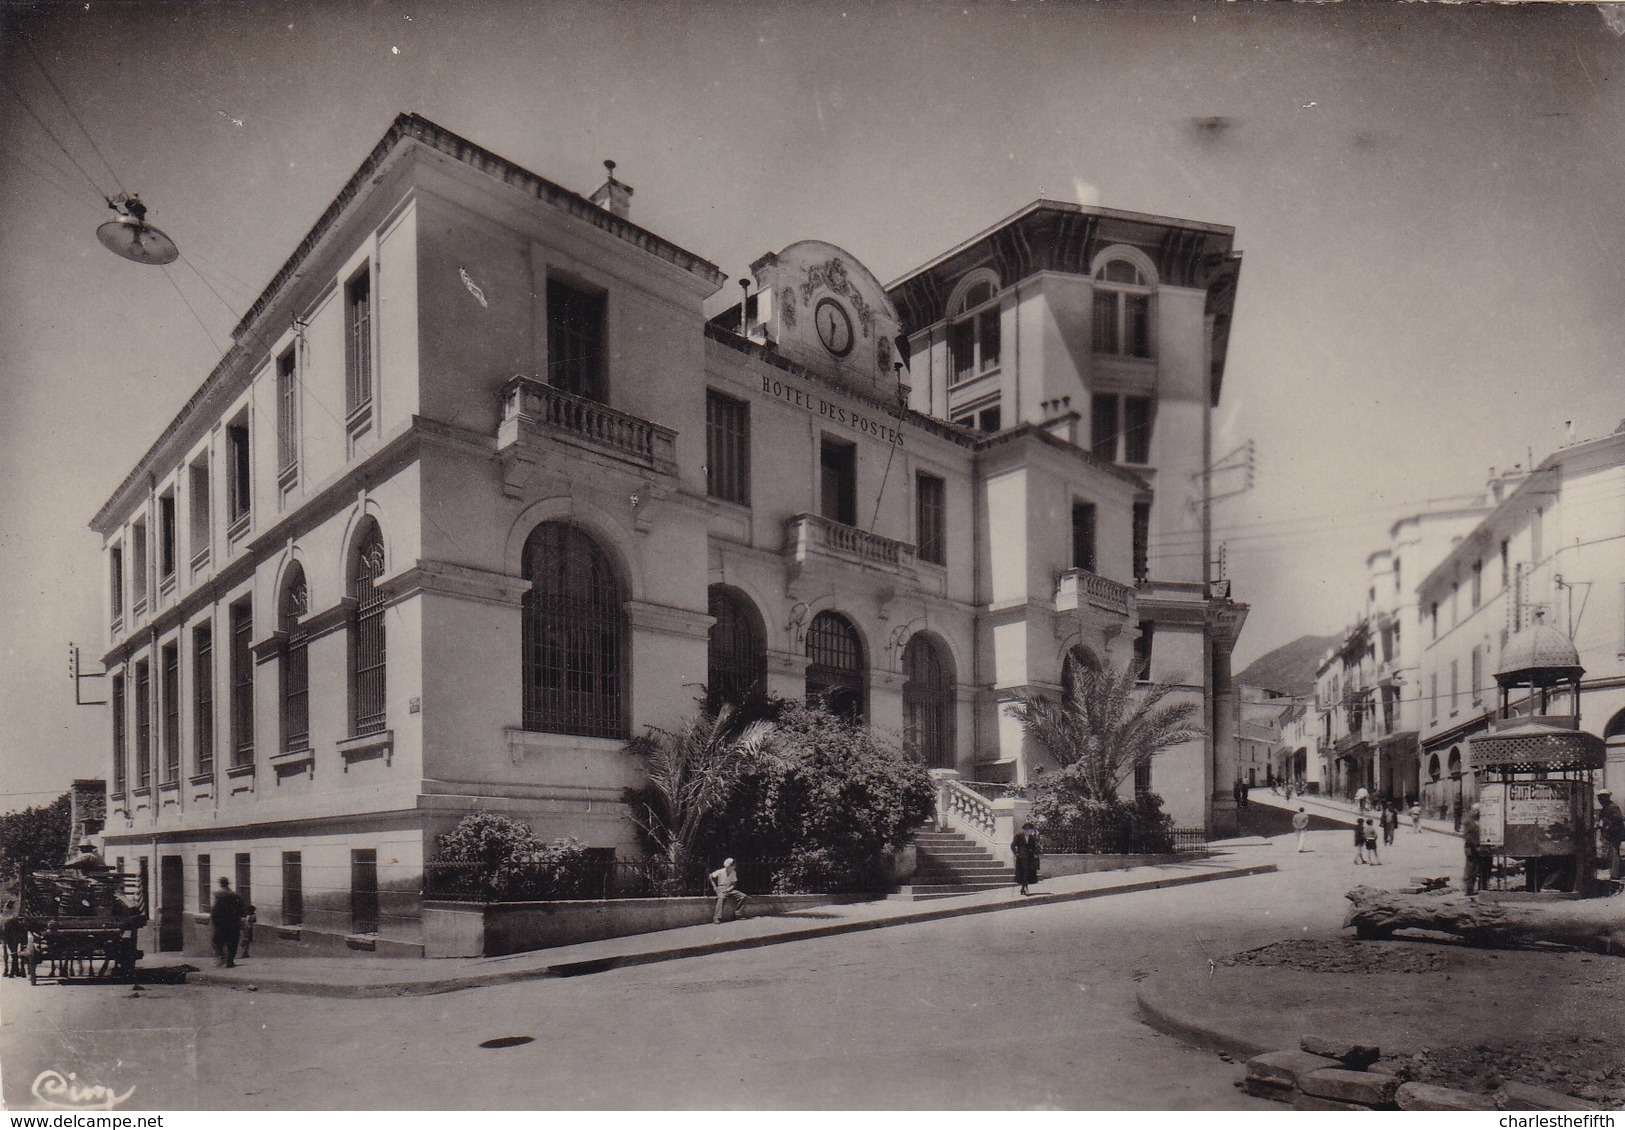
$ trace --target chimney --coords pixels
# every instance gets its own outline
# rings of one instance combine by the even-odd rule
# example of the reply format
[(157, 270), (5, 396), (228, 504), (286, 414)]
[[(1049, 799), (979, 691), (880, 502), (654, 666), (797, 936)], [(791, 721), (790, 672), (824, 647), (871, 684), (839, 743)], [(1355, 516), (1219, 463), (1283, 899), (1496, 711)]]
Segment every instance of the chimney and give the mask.
[(604, 160), (607, 179), (589, 198), (592, 203), (609, 211), (618, 218), (629, 219), (630, 201), (633, 191), (631, 187), (615, 179), (614, 172), (617, 164), (612, 160)]

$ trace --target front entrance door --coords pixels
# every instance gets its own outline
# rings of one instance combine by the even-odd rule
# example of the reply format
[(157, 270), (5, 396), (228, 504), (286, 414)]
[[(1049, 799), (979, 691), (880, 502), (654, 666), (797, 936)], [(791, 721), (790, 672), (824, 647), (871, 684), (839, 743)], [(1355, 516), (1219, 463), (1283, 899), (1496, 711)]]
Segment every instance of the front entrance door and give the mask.
[(184, 945), (183, 912), (184, 888), (184, 862), (181, 856), (166, 855), (160, 857), (159, 882), (158, 949), (163, 952), (182, 950)]

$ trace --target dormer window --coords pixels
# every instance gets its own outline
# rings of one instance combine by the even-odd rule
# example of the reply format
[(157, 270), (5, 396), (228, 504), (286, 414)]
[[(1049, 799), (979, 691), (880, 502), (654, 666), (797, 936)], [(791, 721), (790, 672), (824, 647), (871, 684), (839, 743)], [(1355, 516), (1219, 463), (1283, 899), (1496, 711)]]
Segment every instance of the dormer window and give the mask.
[(1100, 265), (1095, 272), (1093, 352), (1141, 358), (1150, 358), (1150, 306), (1153, 282), (1142, 268), (1127, 258), (1111, 258)]
[(993, 279), (985, 278), (972, 283), (959, 298), (952, 313), (949, 334), (953, 381), (956, 385), (997, 369), (1000, 361), (1000, 312), (997, 287)]

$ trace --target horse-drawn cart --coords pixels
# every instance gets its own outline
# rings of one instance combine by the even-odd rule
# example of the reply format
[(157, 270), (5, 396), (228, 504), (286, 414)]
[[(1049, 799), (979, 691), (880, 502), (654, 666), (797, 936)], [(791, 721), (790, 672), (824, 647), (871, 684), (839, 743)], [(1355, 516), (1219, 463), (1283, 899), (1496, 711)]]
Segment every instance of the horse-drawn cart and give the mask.
[(23, 957), (31, 983), (37, 983), (43, 966), (46, 976), (61, 978), (73, 976), (131, 978), (142, 952), (137, 946), (136, 931), (148, 922), (145, 890), (139, 875), (104, 869), (63, 868), (33, 872), (22, 877), (16, 923), (27, 935)]

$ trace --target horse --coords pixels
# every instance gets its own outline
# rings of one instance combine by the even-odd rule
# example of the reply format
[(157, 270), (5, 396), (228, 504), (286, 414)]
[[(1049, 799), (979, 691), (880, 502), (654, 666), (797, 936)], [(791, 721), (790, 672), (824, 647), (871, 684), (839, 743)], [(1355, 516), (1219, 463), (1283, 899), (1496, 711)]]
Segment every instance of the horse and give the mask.
[(5, 896), (0, 905), (0, 944), (3, 948), (3, 976), (7, 978), (25, 976), (27, 972), (24, 954), (28, 941), (28, 930), (19, 915), (19, 898), (14, 894)]

